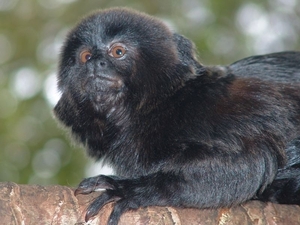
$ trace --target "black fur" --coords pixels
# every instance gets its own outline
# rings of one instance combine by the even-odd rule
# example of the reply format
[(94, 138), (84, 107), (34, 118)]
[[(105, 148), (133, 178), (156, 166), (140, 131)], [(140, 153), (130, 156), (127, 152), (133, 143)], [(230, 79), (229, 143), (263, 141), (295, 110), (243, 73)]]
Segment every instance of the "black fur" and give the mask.
[[(117, 176), (99, 176), (85, 179), (79, 186), (75, 194), (86, 194), (101, 188), (108, 189), (94, 201), (87, 210), (86, 220), (97, 214), (103, 205), (112, 201), (116, 202), (108, 224), (116, 224), (123, 211), (154, 205), (165, 206), (206, 208), (231, 206), (252, 199), (291, 204), (300, 204), (300, 143), (300, 92), (300, 52), (285, 52), (247, 58), (226, 67), (209, 67), (201, 65), (196, 59), (193, 43), (179, 34), (173, 33), (160, 21), (147, 15), (126, 9), (112, 9), (97, 12), (83, 19), (69, 34), (63, 48), (59, 70), (58, 81), (62, 96), (54, 110), (57, 117), (87, 149), (89, 155), (98, 159), (103, 158), (115, 168)], [(115, 42), (127, 47), (125, 55), (120, 58), (114, 58), (107, 52)], [(80, 54), (85, 48), (92, 54), (87, 62), (80, 62)]]

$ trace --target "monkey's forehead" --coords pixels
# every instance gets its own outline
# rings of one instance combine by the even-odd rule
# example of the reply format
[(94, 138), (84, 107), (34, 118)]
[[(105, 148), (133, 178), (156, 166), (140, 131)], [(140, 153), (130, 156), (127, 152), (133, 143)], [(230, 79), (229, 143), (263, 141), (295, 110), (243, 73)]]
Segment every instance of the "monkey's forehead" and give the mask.
[(90, 38), (97, 38), (103, 41), (109, 41), (112, 39), (124, 38), (124, 39), (136, 41), (142, 40), (146, 40), (149, 42), (164, 39), (172, 38), (172, 33), (169, 29), (164, 23), (157, 19), (146, 14), (125, 8), (112, 8), (112, 9), (97, 11), (91, 14), (86, 17), (71, 31), (71, 35), (78, 35), (82, 37), (86, 40)]

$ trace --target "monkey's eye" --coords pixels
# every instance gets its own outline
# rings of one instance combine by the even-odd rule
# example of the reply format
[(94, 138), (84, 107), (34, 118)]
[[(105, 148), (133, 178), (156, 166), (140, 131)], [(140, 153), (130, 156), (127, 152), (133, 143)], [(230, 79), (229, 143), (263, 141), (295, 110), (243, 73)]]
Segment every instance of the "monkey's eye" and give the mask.
[(111, 45), (113, 46), (109, 49), (108, 54), (112, 57), (116, 58), (120, 58), (124, 56), (126, 53), (126, 47), (122, 44), (118, 43), (118, 44)]
[(80, 60), (82, 63), (86, 63), (87, 61), (91, 59), (92, 55), (90, 51), (88, 50), (83, 50), (80, 54)]

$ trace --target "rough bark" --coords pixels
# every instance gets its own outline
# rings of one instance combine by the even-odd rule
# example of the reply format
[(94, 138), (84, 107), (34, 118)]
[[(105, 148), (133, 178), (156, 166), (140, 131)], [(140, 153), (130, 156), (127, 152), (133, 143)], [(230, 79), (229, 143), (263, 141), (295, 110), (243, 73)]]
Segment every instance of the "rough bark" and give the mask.
[[(87, 224), (94, 225), (105, 224), (112, 208), (112, 204), (109, 204), (103, 208), (97, 216), (87, 223), (84, 223), (84, 215), (87, 205), (100, 193), (95, 193), (74, 197), (72, 188), (61, 186), (18, 185), (10, 182), (5, 183), (0, 183), (0, 224), (34, 225), (38, 224), (45, 225), (52, 225), (71, 224), (82, 225)], [(227, 209), (212, 209), (208, 210), (190, 209), (183, 209), (168, 207), (155, 207), (143, 208), (136, 211), (131, 211), (124, 214), (121, 218), (120, 225), (138, 224), (161, 225), (202, 225), (223, 225), (227, 224), (246, 225), (254, 224), (259, 225), (267, 224), (278, 225), (283, 224), (292, 225), (300, 224), (300, 207), (291, 205), (281, 205), (268, 203), (264, 203), (257, 201), (250, 201), (245, 204)]]

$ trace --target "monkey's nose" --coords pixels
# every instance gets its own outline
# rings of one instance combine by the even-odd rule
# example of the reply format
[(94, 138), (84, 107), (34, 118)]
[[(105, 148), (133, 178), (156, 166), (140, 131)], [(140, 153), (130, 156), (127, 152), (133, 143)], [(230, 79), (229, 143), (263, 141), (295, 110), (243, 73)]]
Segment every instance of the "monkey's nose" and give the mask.
[(100, 67), (105, 68), (106, 68), (107, 64), (108, 63), (104, 61), (100, 61), (99, 63)]
[(108, 65), (107, 61), (104, 59), (101, 59), (94, 61), (94, 70), (97, 71), (103, 71), (103, 69), (107, 69)]

